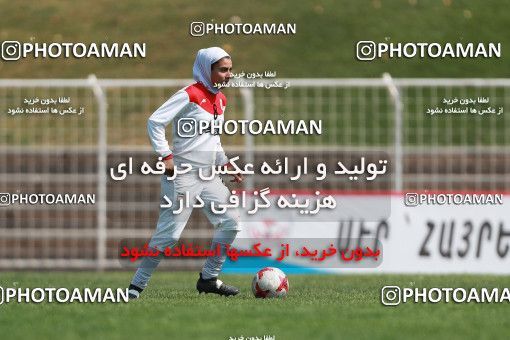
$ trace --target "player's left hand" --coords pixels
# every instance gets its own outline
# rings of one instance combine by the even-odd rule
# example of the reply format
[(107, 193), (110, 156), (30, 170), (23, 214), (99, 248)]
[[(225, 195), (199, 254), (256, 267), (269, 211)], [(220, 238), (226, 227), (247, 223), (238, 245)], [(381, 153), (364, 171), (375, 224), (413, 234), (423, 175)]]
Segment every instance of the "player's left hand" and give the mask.
[(244, 177), (240, 174), (232, 174), (231, 176), (234, 178), (229, 182), (240, 183), (244, 180)]
[[(243, 174), (229, 174), (234, 178), (229, 182), (237, 183), (241, 183), (244, 179), (245, 178), (241, 175)], [(233, 167), (233, 165), (229, 162), (224, 165), (225, 166), (229, 169), (232, 169)]]

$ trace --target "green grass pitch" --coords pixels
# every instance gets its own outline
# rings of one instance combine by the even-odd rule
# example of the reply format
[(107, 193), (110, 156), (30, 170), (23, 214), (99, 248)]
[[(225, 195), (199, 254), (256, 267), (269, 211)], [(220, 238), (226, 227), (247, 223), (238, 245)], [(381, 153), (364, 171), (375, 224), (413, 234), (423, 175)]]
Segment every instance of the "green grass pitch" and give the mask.
[[(404, 287), (493, 287), (504, 288), (510, 285), (509, 276), (433, 275), (289, 275), (290, 291), (287, 299), (257, 299), (251, 294), (251, 275), (223, 275), (222, 279), (241, 288), (240, 295), (228, 298), (212, 295), (199, 295), (195, 289), (197, 273), (183, 272), (172, 273), (160, 271), (156, 273), (141, 299), (127, 303), (83, 304), (76, 303), (64, 304), (53, 303), (23, 304), (12, 303), (0, 305), (0, 339), (26, 339), (34, 337), (41, 339), (220, 339), (273, 336), (277, 339), (417, 339), (436, 338), (459, 339), (494, 339), (507, 337), (510, 330), (509, 303), (489, 304), (409, 303), (394, 307), (383, 306), (380, 301), (380, 289), (386, 285), (398, 285)], [(113, 288), (124, 287), (132, 277), (132, 272), (57, 272), (11, 272), (0, 274), (0, 286), (5, 287), (26, 287)]]

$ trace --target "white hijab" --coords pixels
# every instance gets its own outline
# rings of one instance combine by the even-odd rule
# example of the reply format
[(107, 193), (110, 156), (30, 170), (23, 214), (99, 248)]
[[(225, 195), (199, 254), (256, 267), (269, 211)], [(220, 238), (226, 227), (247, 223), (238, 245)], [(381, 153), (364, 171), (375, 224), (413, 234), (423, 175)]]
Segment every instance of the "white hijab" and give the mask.
[(225, 57), (230, 57), (229, 54), (222, 49), (218, 47), (210, 47), (212, 48), (200, 49), (198, 52), (194, 63), (193, 70), (193, 76), (194, 80), (198, 82), (203, 84), (209, 91), (215, 94), (219, 92), (219, 89), (214, 86), (211, 81), (211, 65), (221, 59)]

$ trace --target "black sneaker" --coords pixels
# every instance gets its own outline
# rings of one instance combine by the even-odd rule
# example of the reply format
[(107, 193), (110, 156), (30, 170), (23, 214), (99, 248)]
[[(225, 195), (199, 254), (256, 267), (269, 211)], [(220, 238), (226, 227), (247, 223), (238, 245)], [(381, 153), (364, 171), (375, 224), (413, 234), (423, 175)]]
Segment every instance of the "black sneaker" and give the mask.
[(218, 294), (224, 296), (233, 296), (239, 294), (239, 289), (235, 287), (224, 284), (222, 281), (217, 279), (218, 278), (204, 279), (202, 278), (202, 274), (200, 272), (200, 278), (198, 279), (196, 287), (199, 293), (211, 293)]
[(128, 299), (130, 300), (137, 299), (139, 298), (141, 293), (144, 290), (132, 284), (131, 283), (128, 289)]

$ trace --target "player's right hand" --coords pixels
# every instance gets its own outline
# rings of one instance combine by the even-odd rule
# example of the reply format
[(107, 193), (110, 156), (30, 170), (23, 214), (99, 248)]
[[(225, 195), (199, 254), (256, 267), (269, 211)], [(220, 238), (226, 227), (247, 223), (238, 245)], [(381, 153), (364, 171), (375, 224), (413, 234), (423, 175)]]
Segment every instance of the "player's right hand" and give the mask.
[(168, 176), (173, 176), (174, 172), (174, 163), (172, 158), (168, 159), (163, 161), (165, 165), (165, 175)]

